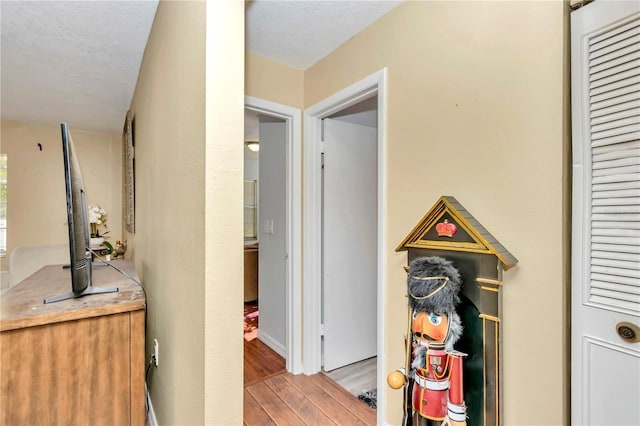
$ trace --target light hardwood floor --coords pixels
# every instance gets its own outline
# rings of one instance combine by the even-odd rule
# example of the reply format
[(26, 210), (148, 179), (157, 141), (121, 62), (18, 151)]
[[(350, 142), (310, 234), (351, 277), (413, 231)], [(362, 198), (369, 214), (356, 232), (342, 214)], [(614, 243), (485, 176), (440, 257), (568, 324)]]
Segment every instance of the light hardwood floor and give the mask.
[(244, 425), (376, 425), (376, 412), (328, 377), (323, 372), (312, 376), (300, 375), (292, 375), (284, 370), (284, 360), (258, 339), (245, 342)]
[(375, 357), (365, 360), (324, 373), (330, 378), (349, 392), (356, 396), (363, 392), (373, 390), (377, 385), (377, 358)]
[(281, 373), (286, 371), (285, 360), (268, 346), (256, 338), (250, 341), (245, 341), (244, 346), (244, 383), (245, 387), (257, 381), (259, 381), (276, 374)]

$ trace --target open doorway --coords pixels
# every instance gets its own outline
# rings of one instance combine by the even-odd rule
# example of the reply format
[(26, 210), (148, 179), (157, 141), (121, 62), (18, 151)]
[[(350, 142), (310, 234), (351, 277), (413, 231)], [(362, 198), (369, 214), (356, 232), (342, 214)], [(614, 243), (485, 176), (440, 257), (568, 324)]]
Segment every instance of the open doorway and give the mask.
[[(286, 217), (286, 120), (245, 108), (244, 175), (244, 360), (244, 380), (247, 385), (271, 375), (285, 370), (286, 346), (286, 238), (287, 234)], [(268, 365), (262, 362), (268, 358)]]
[(286, 358), (286, 260), (287, 225), (286, 220), (286, 142), (287, 136), (285, 120), (263, 113), (247, 110), (245, 112), (245, 191), (245, 278), (245, 303), (257, 303), (257, 310), (251, 314), (255, 319), (259, 319), (256, 337), (266, 344), (284, 358)]
[[(301, 285), (300, 270), (301, 242), (300, 215), (300, 161), (291, 161), (299, 157), (301, 118), (298, 109), (251, 97), (245, 97), (245, 142), (257, 142), (258, 150), (245, 143), (245, 195), (245, 269), (247, 285), (245, 289), (245, 313), (256, 327), (253, 337), (285, 360), (287, 371), (296, 374), (301, 372), (301, 327), (300, 304)], [(247, 312), (247, 303), (256, 305)]]
[(371, 395), (376, 391), (377, 319), (377, 301), (376, 280), (378, 268), (377, 259), (377, 190), (378, 186), (377, 153), (377, 135), (378, 97), (375, 95), (323, 118), (322, 211), (322, 302), (322, 322), (323, 326), (322, 347), (322, 369), (336, 382), (354, 395)]
[[(304, 189), (303, 193), (304, 207), (303, 227), (305, 237), (304, 241), (303, 274), (305, 286), (303, 305), (305, 330), (304, 337), (304, 371), (308, 374), (313, 374), (322, 370), (324, 345), (323, 332), (323, 317), (326, 312), (322, 307), (323, 293), (323, 216), (322, 157), (321, 152), (323, 141), (323, 121), (348, 108), (376, 96), (377, 111), (376, 178), (376, 197), (374, 211), (376, 219), (374, 246), (377, 270), (369, 285), (367, 294), (375, 294), (375, 308), (374, 331), (376, 351), (377, 388), (380, 392), (377, 408), (377, 416), (380, 421), (385, 418), (385, 378), (383, 372), (385, 367), (384, 352), (384, 316), (385, 298), (384, 283), (387, 261), (385, 254), (386, 246), (384, 208), (386, 201), (386, 151), (385, 147), (386, 99), (386, 70), (382, 69), (305, 110), (305, 132), (303, 156), (304, 172)], [(353, 306), (350, 311), (355, 317), (360, 306)], [(359, 256), (356, 251), (351, 256)]]

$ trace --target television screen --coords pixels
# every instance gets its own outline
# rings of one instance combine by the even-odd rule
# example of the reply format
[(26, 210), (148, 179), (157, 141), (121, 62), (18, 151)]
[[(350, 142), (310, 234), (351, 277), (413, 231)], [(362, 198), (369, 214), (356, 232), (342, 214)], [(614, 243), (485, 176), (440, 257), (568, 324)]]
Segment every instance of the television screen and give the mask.
[(70, 292), (45, 299), (44, 304), (94, 294), (117, 292), (119, 288), (107, 288), (93, 287), (91, 278), (92, 266), (91, 254), (89, 250), (89, 226), (87, 218), (86, 196), (80, 167), (70, 133), (66, 123), (61, 123), (62, 143), (65, 177), (66, 200), (70, 258), (71, 288)]

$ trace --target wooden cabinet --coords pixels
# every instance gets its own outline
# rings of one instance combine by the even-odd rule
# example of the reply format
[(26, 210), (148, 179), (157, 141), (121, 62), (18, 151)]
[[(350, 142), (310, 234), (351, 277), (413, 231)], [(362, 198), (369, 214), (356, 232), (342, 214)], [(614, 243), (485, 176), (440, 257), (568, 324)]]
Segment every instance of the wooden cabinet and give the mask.
[[(70, 273), (59, 265), (50, 265), (43, 268), (2, 296), (0, 330), (0, 425), (47, 424), (54, 425), (144, 425), (146, 416), (144, 382), (145, 354), (145, 299), (142, 287), (107, 266), (93, 267), (93, 285), (97, 287), (119, 287), (119, 293), (94, 295), (43, 305), (44, 299), (70, 290)], [(112, 262), (130, 275), (136, 276), (132, 261)]]
[(258, 299), (258, 257), (259, 249), (257, 243), (252, 245), (246, 245), (244, 249), (244, 302), (251, 302)]

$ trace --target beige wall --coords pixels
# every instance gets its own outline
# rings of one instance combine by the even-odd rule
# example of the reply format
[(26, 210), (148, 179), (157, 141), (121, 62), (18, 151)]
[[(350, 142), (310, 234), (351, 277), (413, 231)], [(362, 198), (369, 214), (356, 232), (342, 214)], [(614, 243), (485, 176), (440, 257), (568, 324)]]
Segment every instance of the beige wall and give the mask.
[[(385, 66), (388, 70), (387, 171), (387, 303), (385, 320), (387, 372), (402, 365), (406, 307), (403, 270), (407, 255), (393, 250), (440, 195), (453, 195), (521, 261), (518, 266), (504, 274), (504, 424), (560, 424), (566, 421), (564, 365), (567, 356), (564, 331), (567, 260), (563, 242), (566, 201), (564, 166), (566, 162), (564, 46), (566, 24), (562, 2), (406, 2), (304, 73), (248, 53), (245, 94), (297, 107), (310, 106)], [(241, 146), (236, 143), (242, 138), (242, 61), (243, 19), (242, 2), (161, 2), (143, 62), (132, 105), (136, 126), (136, 235), (129, 235), (138, 272), (148, 292), (147, 349), (155, 336), (160, 342), (160, 367), (149, 374), (149, 388), (159, 424), (240, 424), (242, 416), (242, 368), (241, 311), (242, 283)], [(2, 152), (9, 154), (9, 182), (26, 180), (28, 201), (42, 189), (37, 181), (56, 182), (56, 157), (60, 158), (58, 129), (2, 122)], [(74, 132), (91, 201), (118, 212), (121, 182), (104, 179), (104, 160), (113, 175), (120, 166), (120, 136), (99, 135)], [(11, 210), (26, 212), (19, 227), (30, 245), (65, 241), (64, 204), (60, 218), (48, 218), (58, 197), (46, 198), (46, 204), (23, 206), (9, 194), (9, 227), (13, 226)], [(387, 421), (399, 423), (401, 415), (401, 392), (387, 391)], [(18, 158), (25, 177), (12, 175), (12, 158)], [(105, 151), (90, 143), (98, 138), (111, 147)], [(89, 192), (92, 185), (101, 188), (91, 191), (110, 199), (111, 205)], [(44, 152), (36, 151), (36, 142), (43, 143)], [(52, 156), (45, 161), (36, 155)]]
[[(3, 120), (1, 124), (1, 139), (0, 152), (8, 156), (8, 214), (7, 251), (8, 255), (17, 245), (68, 244), (64, 171), (60, 127)], [(122, 145), (120, 135), (89, 132), (74, 128), (72, 123), (68, 122), (83, 174), (88, 204), (98, 204), (107, 210), (108, 240), (115, 245), (115, 241), (122, 238), (122, 180), (121, 176), (122, 158)], [(2, 259), (2, 270), (8, 270), (8, 257)], [(38, 142), (43, 146), (41, 151), (38, 146)]]
[(238, 424), (242, 422), (242, 340), (241, 336), (242, 290), (242, 270), (242, 153), (243, 109), (243, 44), (244, 18), (242, 2), (162, 2), (159, 6), (144, 57), (131, 109), (135, 120), (136, 172), (136, 222), (134, 261), (147, 293), (148, 308), (147, 341), (148, 355), (154, 338), (158, 339), (160, 347), (160, 366), (151, 370), (148, 382), (152, 401), (159, 424)]
[(246, 67), (245, 78), (245, 94), (251, 96), (298, 108), (303, 108), (303, 84), (304, 72), (300, 70), (294, 69), (251, 52), (245, 52)]
[[(566, 386), (563, 368), (569, 353), (565, 350), (565, 306), (567, 255), (563, 247), (566, 183), (563, 171), (568, 152), (563, 120), (566, 104), (565, 47), (565, 4), (559, 2), (405, 2), (305, 72), (304, 88), (306, 108), (382, 68), (388, 67), (387, 152), (386, 258), (388, 266), (386, 284), (385, 353), (389, 372), (403, 365), (404, 354), (402, 338), (406, 325), (405, 266), (407, 253), (394, 253), (395, 247), (441, 195), (454, 195), (486, 228), (520, 260), (519, 265), (504, 274), (503, 324), (504, 360), (504, 423), (509, 425), (562, 424), (569, 415), (565, 406)], [(401, 420), (401, 391), (387, 391), (387, 420), (396, 425)]]
[(205, 206), (206, 210), (205, 229), (206, 290), (205, 299), (205, 425), (241, 425), (243, 416), (243, 354), (242, 321), (244, 301), (243, 270), (244, 255), (243, 188), (244, 147), (242, 143), (244, 130), (244, 2), (235, 0), (207, 2), (206, 51), (206, 137)]

